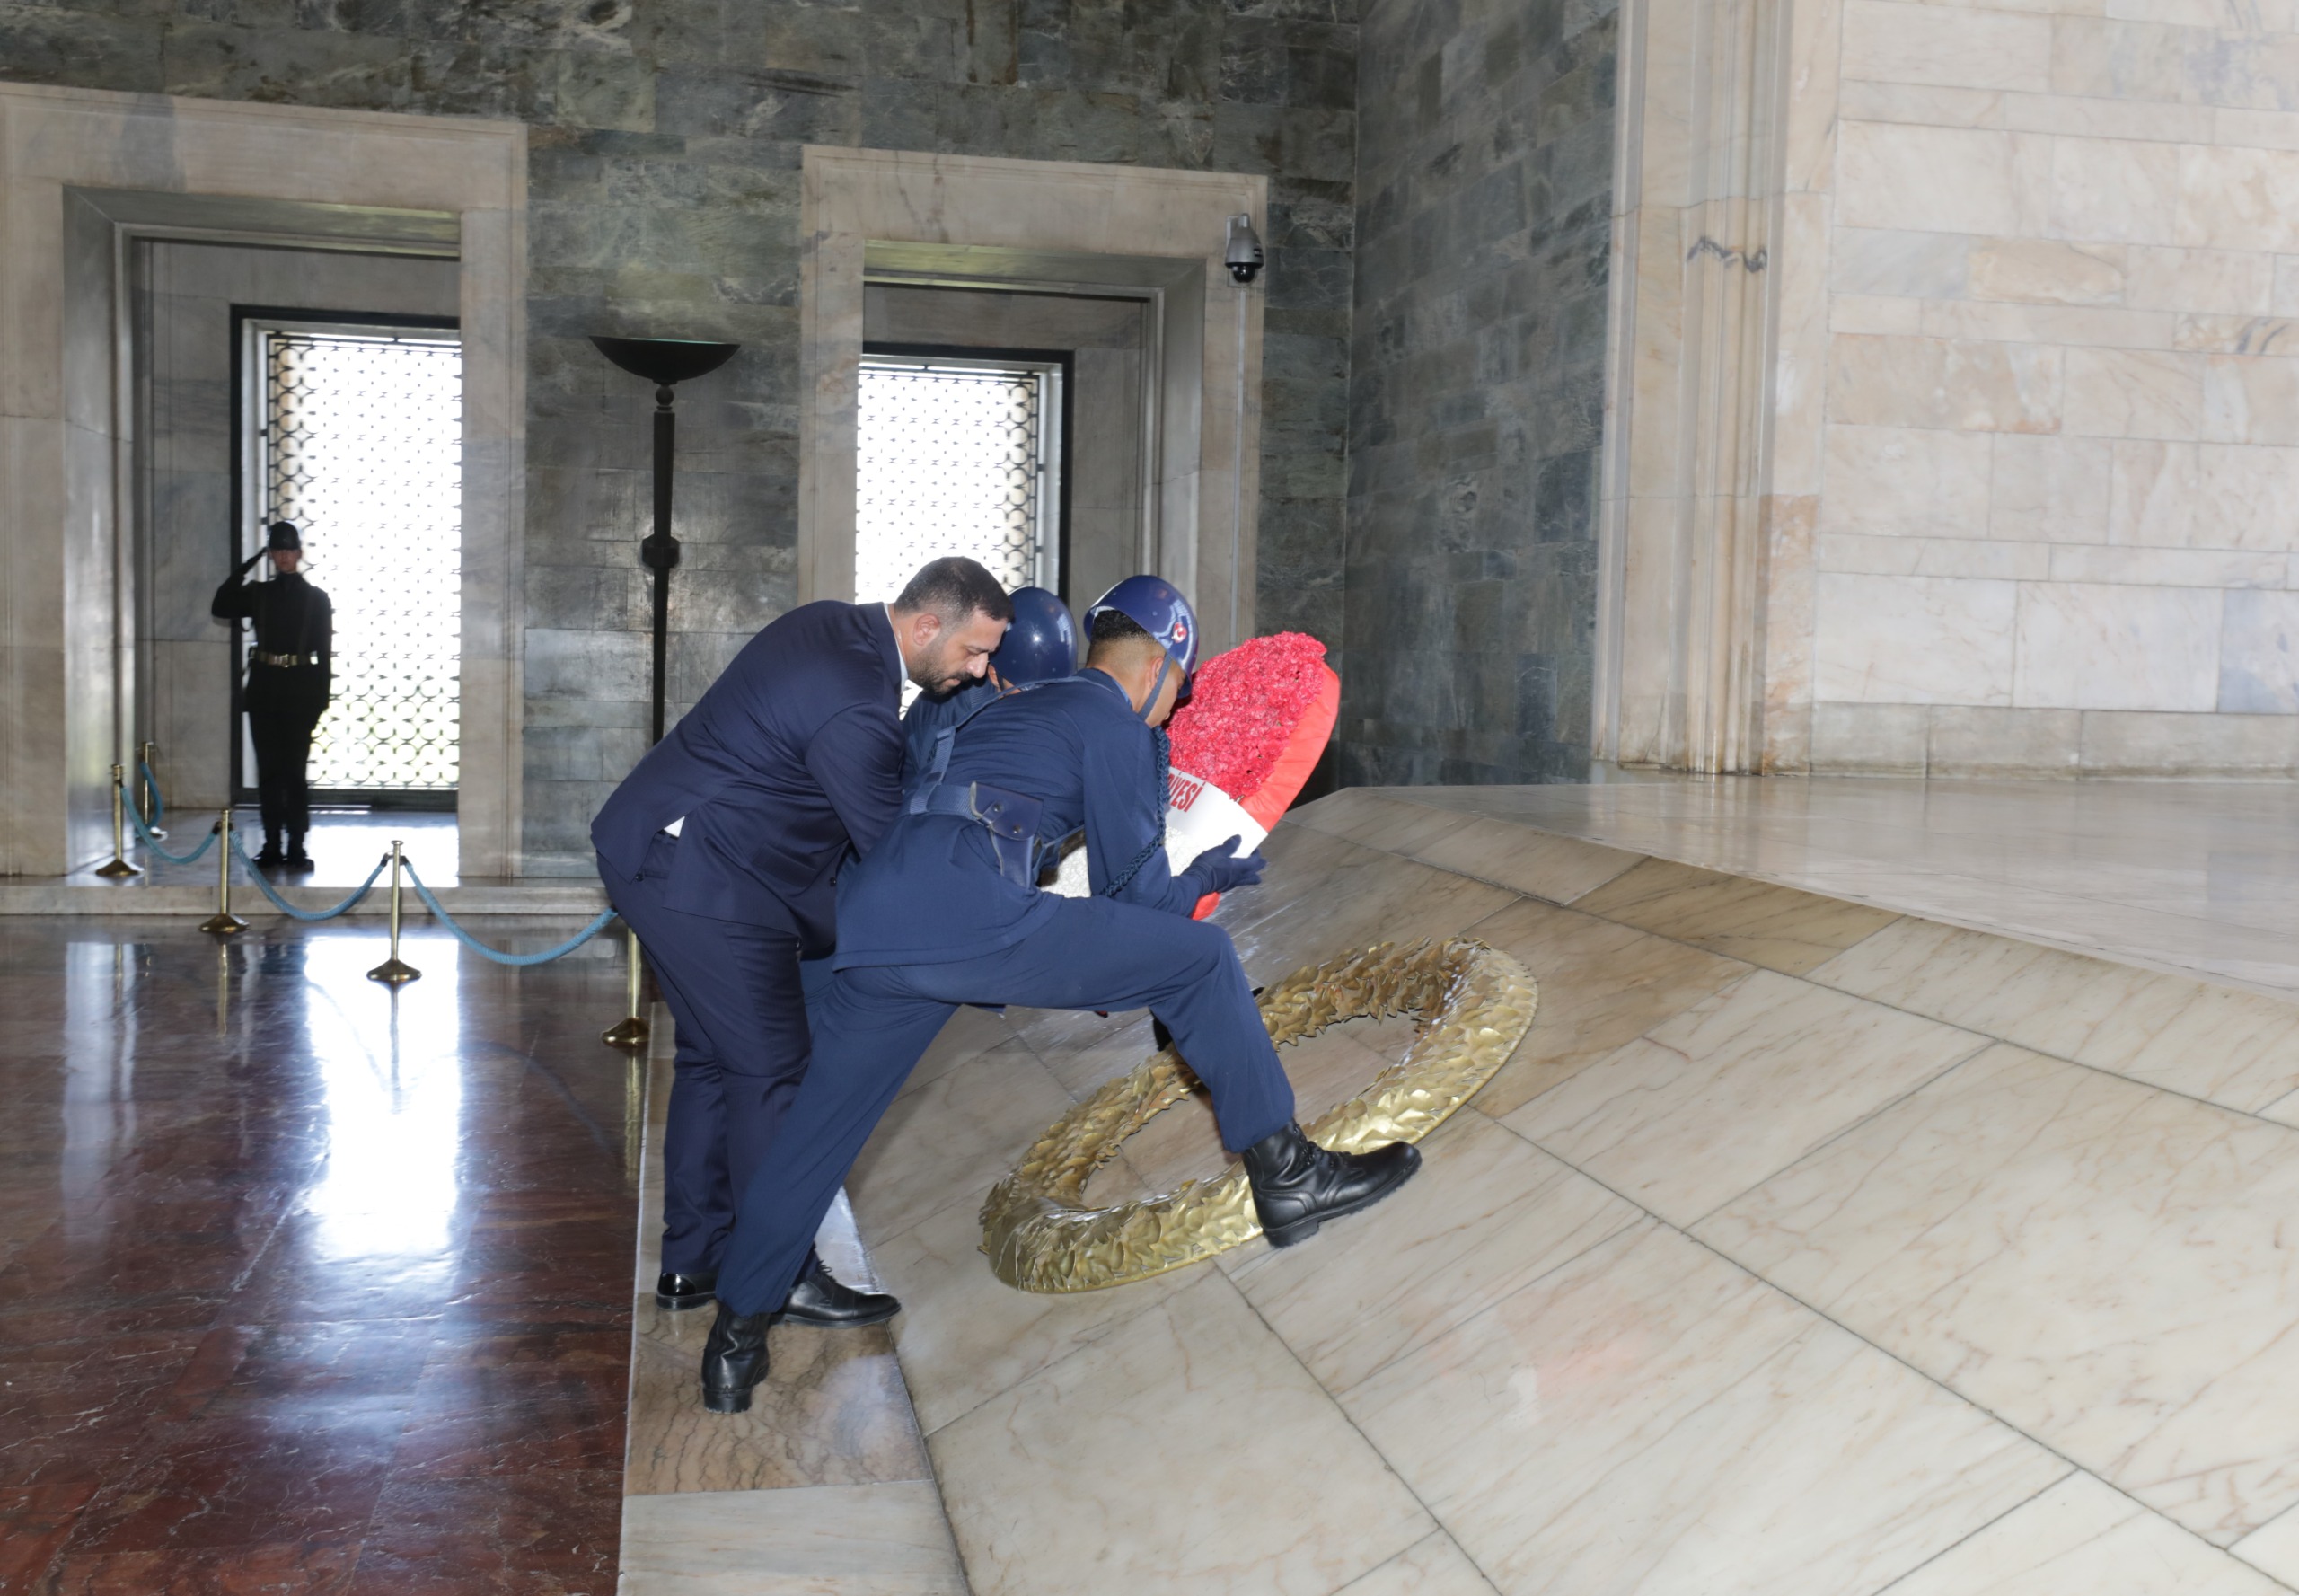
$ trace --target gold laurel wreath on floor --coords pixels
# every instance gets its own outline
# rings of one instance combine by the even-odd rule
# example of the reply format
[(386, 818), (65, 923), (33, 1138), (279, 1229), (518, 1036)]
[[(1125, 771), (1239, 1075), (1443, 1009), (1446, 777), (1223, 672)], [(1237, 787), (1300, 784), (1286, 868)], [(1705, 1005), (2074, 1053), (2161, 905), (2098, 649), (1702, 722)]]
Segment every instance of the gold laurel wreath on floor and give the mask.
[[(1186, 1182), (1171, 1194), (1105, 1208), (1088, 1208), (1083, 1196), (1089, 1179), (1147, 1122), (1199, 1088), (1170, 1046), (1102, 1089), (1054, 1123), (990, 1194), (982, 1210), (982, 1249), (1000, 1280), (1024, 1291), (1052, 1293), (1090, 1291), (1144, 1279), (1205, 1259), (1261, 1233), (1242, 1163), (1209, 1183)], [(1258, 1006), (1273, 1041), (1282, 1046), (1348, 1019), (1413, 1014), (1422, 1021), (1420, 1034), (1404, 1059), (1384, 1070), (1364, 1092), (1319, 1118), (1307, 1133), (1329, 1150), (1357, 1151), (1395, 1142), (1416, 1142), (1443, 1122), (1500, 1070), (1531, 1025), (1538, 999), (1537, 984), (1515, 959), (1472, 939), (1397, 947), (1387, 943), (1297, 973), (1264, 992)]]

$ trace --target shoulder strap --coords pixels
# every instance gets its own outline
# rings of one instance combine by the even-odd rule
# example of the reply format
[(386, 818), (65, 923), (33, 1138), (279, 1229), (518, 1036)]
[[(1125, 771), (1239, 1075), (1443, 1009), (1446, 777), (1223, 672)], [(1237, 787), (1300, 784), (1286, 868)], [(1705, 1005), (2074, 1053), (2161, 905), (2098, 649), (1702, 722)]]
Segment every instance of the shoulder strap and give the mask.
[(910, 813), (924, 813), (929, 795), (943, 782), (956, 733), (988, 708), (1017, 695), (1054, 684), (1054, 681), (1019, 684), (1010, 691), (996, 694), (975, 705), (957, 722), (936, 731), (933, 748), (918, 787), (911, 796), (909, 805)]

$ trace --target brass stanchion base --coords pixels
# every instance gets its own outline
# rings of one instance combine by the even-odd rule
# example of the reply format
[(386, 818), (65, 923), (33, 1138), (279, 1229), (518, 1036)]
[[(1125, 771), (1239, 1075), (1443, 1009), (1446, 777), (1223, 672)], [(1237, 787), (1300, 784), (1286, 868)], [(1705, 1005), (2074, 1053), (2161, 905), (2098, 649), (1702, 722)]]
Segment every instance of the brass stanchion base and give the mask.
[(228, 913), (220, 913), (202, 922), (198, 929), (203, 932), (219, 935), (233, 935), (248, 929), (250, 922)]
[(116, 856), (107, 863), (97, 868), (93, 873), (101, 877), (117, 879), (137, 876), (143, 873), (141, 869), (121, 858)]
[(647, 1045), (650, 1036), (650, 1026), (645, 1018), (634, 1015), (621, 1020), (602, 1033), (602, 1042), (608, 1046), (637, 1050)]
[(419, 978), (420, 972), (394, 957), (367, 972), (368, 979), (397, 986)]

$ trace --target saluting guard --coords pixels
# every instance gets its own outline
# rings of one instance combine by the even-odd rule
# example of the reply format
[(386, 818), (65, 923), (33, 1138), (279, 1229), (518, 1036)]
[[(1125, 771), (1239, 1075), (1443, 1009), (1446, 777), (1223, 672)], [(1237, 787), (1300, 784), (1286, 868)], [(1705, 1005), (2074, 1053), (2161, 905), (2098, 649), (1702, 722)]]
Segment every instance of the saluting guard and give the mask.
[[(302, 548), (298, 527), (285, 520), (269, 524), (265, 548), (247, 559), (216, 591), (210, 611), (216, 619), (252, 622), (243, 698), (253, 749), (264, 842), (255, 863), (301, 871), (313, 868), (304, 844), (309, 826), (308, 763), (313, 735), (331, 698), (332, 607), (329, 595), (299, 573)], [(273, 569), (270, 579), (250, 586), (244, 579), (255, 565), (269, 556)]]
[[(1294, 1098), (1227, 931), (1190, 916), (1202, 895), (1257, 882), (1264, 861), (1234, 853), (1235, 837), (1171, 874), (1162, 841), (1167, 783), (1160, 735), (1196, 659), (1197, 622), (1185, 598), (1161, 578), (1137, 576), (1121, 583), (1087, 613), (1092, 652), (1077, 675), (1000, 698), (937, 740), (936, 753), (876, 849), (841, 876), (834, 974), (808, 995), (815, 1060), (741, 1204), (716, 1287), (720, 1307), (702, 1357), (704, 1406), (716, 1412), (744, 1412), (766, 1369), (766, 1327), (805, 1266), (813, 1237), (868, 1137), (955, 1007), (965, 1003), (1108, 1010), (1147, 1008), (1171, 1030), (1183, 1057), (1209, 1090), (1225, 1147), (1242, 1154), (1265, 1235), (1278, 1247), (1306, 1240), (1325, 1221), (1378, 1202), (1418, 1168), (1419, 1152), (1403, 1142), (1353, 1155), (1319, 1148), (1294, 1123)], [(1073, 899), (1038, 889), (1044, 859), (1082, 826), (1093, 896)]]

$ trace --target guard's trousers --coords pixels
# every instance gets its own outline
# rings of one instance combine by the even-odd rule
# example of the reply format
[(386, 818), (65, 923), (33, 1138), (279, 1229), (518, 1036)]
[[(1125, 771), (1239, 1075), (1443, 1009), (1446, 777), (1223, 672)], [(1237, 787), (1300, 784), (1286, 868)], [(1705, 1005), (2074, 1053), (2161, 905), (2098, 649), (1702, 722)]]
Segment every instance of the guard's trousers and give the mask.
[(309, 829), (308, 762), (316, 725), (329, 706), (330, 675), (324, 667), (313, 666), (283, 667), (251, 664), (245, 695), (262, 827), (268, 843), (277, 841), (283, 832), (290, 840), (300, 840)]
[(309, 831), (308, 764), (317, 717), (291, 712), (250, 713), (249, 723), (256, 765), (257, 785), (262, 828), (268, 843), (284, 835), (299, 840)]
[(735, 1195), (759, 1167), (808, 1068), (810, 1045), (797, 936), (785, 930), (709, 919), (667, 907), (663, 901), (679, 839), (658, 833), (636, 877), (623, 876), (601, 857), (600, 870), (617, 911), (637, 933), (677, 1028), (674, 1072), (665, 1130), (665, 1209), (661, 1268), (665, 1272), (701, 1277), (716, 1273), (735, 1215)]
[(718, 1299), (735, 1312), (750, 1314), (780, 1307), (805, 1265), (813, 1239), (866, 1141), (953, 1010), (961, 1003), (1115, 1011), (1148, 1007), (1174, 1034), (1177, 1049), (1210, 1091), (1225, 1145), (1239, 1151), (1292, 1121), (1295, 1101), (1227, 931), (1209, 923), (1110, 900), (1061, 898), (1052, 919), (1024, 940), (1002, 951), (946, 963), (850, 967), (817, 990), (812, 1011), (814, 1061), (765, 1158), (746, 1186), (718, 1277)]

